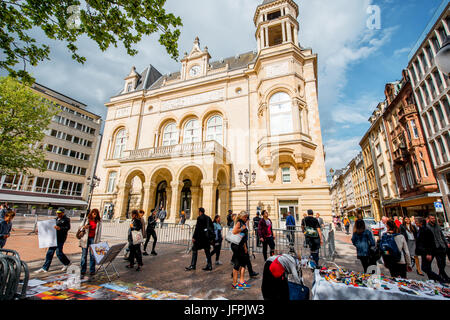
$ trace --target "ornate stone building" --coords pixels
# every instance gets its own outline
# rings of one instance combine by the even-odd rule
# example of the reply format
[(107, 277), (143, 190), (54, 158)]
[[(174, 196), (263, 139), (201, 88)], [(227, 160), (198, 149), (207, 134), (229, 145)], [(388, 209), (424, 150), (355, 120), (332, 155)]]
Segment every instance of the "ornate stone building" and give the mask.
[(246, 209), (246, 187), (240, 183), (239, 171), (256, 172), (256, 180), (249, 188), (250, 215), (255, 215), (257, 207), (268, 210), (274, 222), (283, 223), (286, 212), (290, 211), (300, 217), (308, 208), (320, 212), (325, 218), (331, 216), (330, 190), (326, 180), (324, 157), (318, 106), (317, 80), (317, 56), (312, 50), (299, 47), (298, 38), (299, 24), (297, 20), (299, 9), (296, 3), (290, 0), (266, 0), (256, 8), (254, 19), (257, 50), (213, 62), (207, 47), (201, 48), (199, 38), (195, 40), (192, 50), (182, 58), (179, 72), (163, 75), (150, 65), (140, 74), (133, 68), (125, 79), (123, 89), (106, 104), (108, 111), (97, 171), (103, 182), (95, 189), (92, 206), (102, 209), (114, 207), (114, 217), (125, 217), (131, 209), (142, 208), (148, 213), (152, 208), (167, 207), (169, 223), (178, 221), (180, 212), (184, 210), (191, 221), (197, 217), (198, 207), (203, 206), (208, 215), (220, 214), (223, 221), (228, 209), (238, 211)]

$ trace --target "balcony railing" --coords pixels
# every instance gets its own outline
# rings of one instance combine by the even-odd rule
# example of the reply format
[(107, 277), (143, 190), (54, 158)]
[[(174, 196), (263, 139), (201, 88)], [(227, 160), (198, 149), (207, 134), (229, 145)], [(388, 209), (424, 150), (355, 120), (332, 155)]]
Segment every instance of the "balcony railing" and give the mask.
[(393, 156), (393, 161), (399, 163), (403, 163), (407, 162), (408, 158), (408, 153), (405, 148), (398, 148), (398, 149), (394, 151)]
[(125, 151), (124, 156), (120, 160), (121, 162), (126, 161), (134, 161), (156, 159), (187, 157), (196, 155), (215, 154), (228, 158), (228, 152), (222, 145), (215, 141), (208, 141), (204, 142), (200, 142), (187, 144), (180, 144), (168, 146), (163, 146), (151, 148), (135, 150)]

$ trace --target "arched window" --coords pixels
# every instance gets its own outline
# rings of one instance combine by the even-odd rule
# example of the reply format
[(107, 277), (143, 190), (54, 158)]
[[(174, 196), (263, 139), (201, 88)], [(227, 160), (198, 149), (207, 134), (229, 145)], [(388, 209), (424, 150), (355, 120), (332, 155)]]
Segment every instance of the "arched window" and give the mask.
[(118, 172), (114, 171), (110, 173), (108, 178), (107, 193), (113, 193), (115, 189), (116, 183), (117, 173)]
[(278, 92), (272, 96), (269, 102), (270, 120), (270, 127), (271, 135), (278, 135), (293, 132), (293, 127), (292, 110), (291, 99), (289, 95), (283, 92)]
[(172, 122), (165, 126), (163, 132), (162, 146), (169, 146), (178, 144), (178, 131), (174, 122)]
[(201, 130), (199, 121), (196, 119), (192, 119), (187, 122), (184, 128), (183, 141), (183, 143), (191, 143), (200, 142), (201, 140)]
[(121, 158), (123, 157), (123, 153), (126, 147), (127, 141), (127, 136), (126, 131), (125, 129), (121, 129), (116, 135), (114, 147), (114, 158), (116, 159)]
[(209, 141), (214, 140), (221, 144), (223, 144), (223, 120), (221, 116), (217, 115), (212, 117), (207, 121), (207, 123), (206, 140)]

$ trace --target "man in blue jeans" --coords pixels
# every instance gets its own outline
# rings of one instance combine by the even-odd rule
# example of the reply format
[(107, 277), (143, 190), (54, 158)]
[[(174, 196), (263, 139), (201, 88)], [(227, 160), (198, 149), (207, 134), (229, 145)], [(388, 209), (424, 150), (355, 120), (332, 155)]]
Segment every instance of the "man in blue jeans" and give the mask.
[(295, 219), (292, 215), (290, 211), (289, 210), (288, 215), (286, 218), (286, 221), (287, 237), (290, 245), (294, 245), (295, 235), (296, 224)]
[(50, 247), (47, 252), (45, 262), (42, 268), (36, 271), (36, 273), (45, 273), (49, 270), (55, 251), (58, 258), (64, 266), (60, 271), (66, 271), (69, 265), (70, 265), (70, 261), (67, 257), (63, 252), (63, 247), (65, 242), (67, 238), (68, 231), (70, 230), (70, 219), (65, 214), (65, 209), (60, 207), (57, 211), (56, 225), (55, 227), (57, 235), (57, 247)]

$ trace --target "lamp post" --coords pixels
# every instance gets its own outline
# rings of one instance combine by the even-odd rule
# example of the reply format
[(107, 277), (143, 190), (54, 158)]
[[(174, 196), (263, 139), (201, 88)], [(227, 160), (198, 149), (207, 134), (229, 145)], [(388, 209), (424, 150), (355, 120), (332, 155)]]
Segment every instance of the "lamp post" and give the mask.
[(250, 173), (248, 169), (247, 168), (243, 174), (241, 170), (239, 173), (238, 172), (240, 182), (246, 186), (246, 201), (247, 213), (250, 214), (249, 201), (249, 193), (248, 188), (251, 184), (255, 183), (256, 177), (256, 173), (254, 170), (251, 174), (251, 181), (250, 178)]
[(88, 203), (87, 214), (89, 214), (91, 205), (92, 197), (92, 195), (94, 188), (98, 186), (101, 180), (95, 175), (92, 177), (88, 177), (87, 180), (87, 184), (89, 187), (89, 199)]
[(439, 70), (442, 72), (447, 76), (450, 74), (450, 37), (447, 36), (442, 46), (439, 50), (435, 57), (435, 62)]

